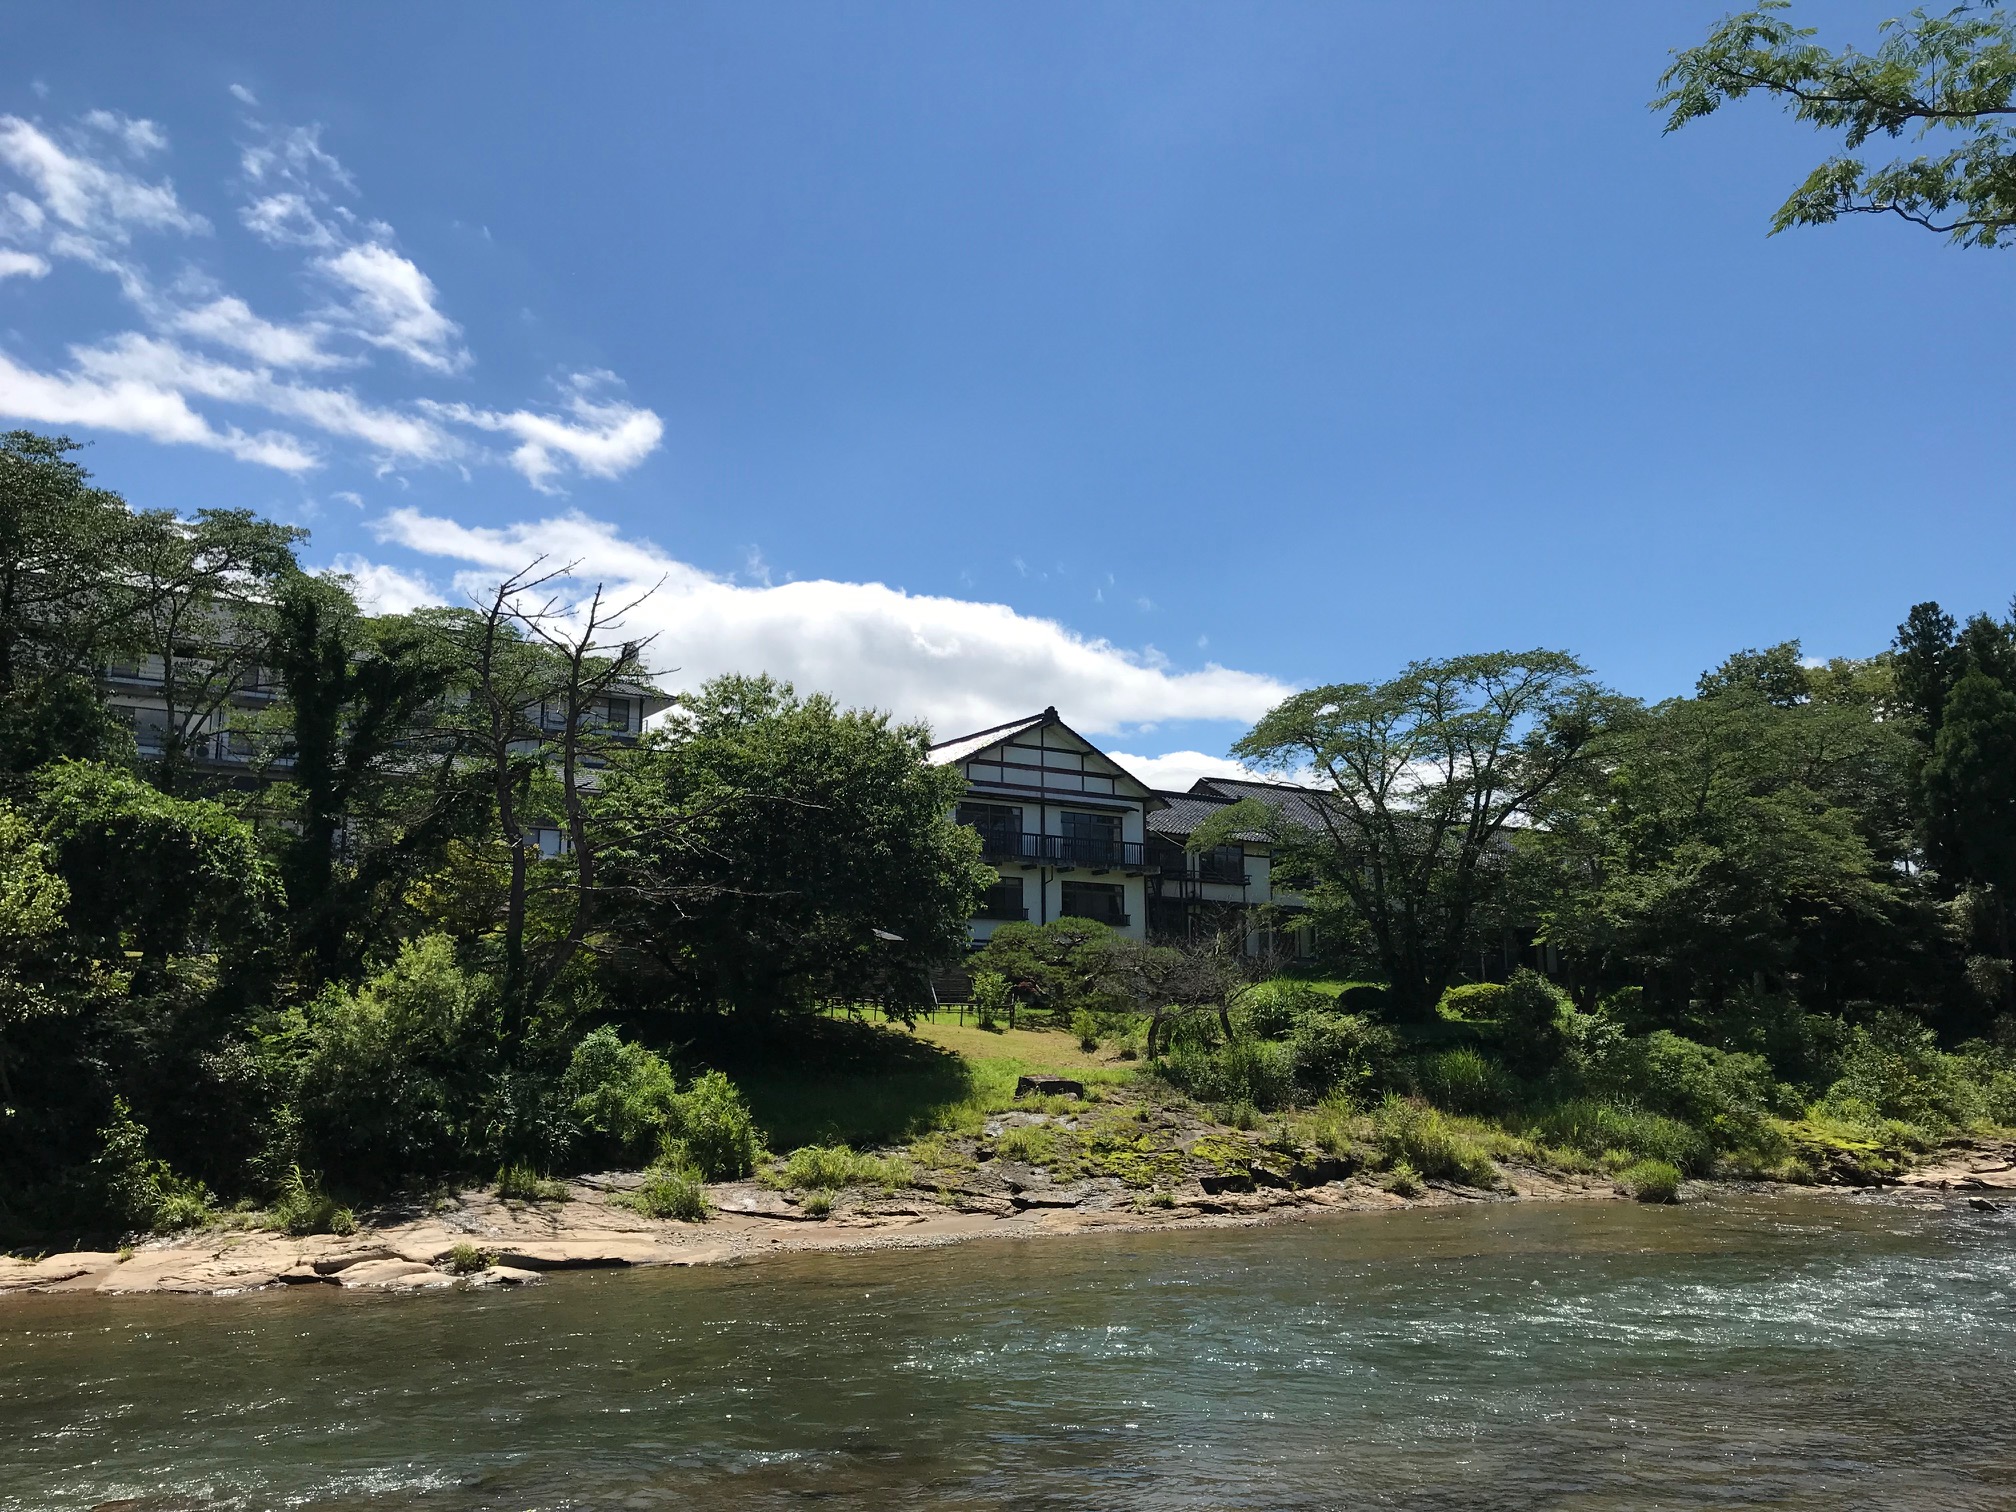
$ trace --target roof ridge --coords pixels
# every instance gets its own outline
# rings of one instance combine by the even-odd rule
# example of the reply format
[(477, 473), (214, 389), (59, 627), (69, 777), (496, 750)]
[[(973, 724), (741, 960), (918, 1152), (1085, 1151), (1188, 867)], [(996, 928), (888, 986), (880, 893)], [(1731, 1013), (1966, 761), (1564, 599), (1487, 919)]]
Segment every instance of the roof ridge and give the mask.
[(1035, 714), (1010, 720), (994, 726), (933, 742), (927, 749), (935, 750), (945, 746), (959, 743), (1020, 726), (1032, 724), (1048, 718), (1056, 717), (1054, 707)]

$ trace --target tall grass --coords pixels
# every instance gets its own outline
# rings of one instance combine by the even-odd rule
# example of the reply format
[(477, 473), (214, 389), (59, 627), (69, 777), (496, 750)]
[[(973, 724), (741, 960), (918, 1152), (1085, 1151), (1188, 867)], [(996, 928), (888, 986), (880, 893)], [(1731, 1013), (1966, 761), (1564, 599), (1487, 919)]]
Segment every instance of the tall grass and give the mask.
[(1451, 1180), (1464, 1185), (1488, 1189), (1497, 1186), (1500, 1174), (1483, 1143), (1473, 1134), (1454, 1125), (1442, 1112), (1417, 1101), (1389, 1095), (1372, 1116), (1373, 1139), (1393, 1169), (1404, 1163), (1424, 1177)]

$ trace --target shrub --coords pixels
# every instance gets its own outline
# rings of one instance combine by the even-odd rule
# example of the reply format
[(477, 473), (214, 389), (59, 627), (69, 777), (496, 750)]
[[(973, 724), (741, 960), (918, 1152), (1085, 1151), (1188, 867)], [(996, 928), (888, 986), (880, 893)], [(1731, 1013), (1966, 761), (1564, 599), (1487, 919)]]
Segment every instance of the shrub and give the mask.
[(1246, 1031), (1259, 1038), (1277, 1039), (1286, 1038), (1303, 1018), (1328, 1011), (1333, 1004), (1330, 998), (1306, 982), (1283, 978), (1258, 984), (1245, 994), (1239, 1005), (1239, 1017)]
[(1419, 1195), (1423, 1189), (1420, 1172), (1407, 1160), (1400, 1159), (1386, 1172), (1381, 1181), (1383, 1188), (1399, 1196), (1411, 1198)]
[(1565, 994), (1541, 974), (1523, 967), (1513, 973), (1497, 1003), (1495, 1016), (1502, 1029), (1501, 1055), (1508, 1068), (1522, 1075), (1538, 1077), (1561, 1063), (1570, 1044), (1562, 1020), (1573, 1011)]
[(1398, 1044), (1392, 1032), (1357, 1015), (1315, 1012), (1303, 1015), (1296, 1024), (1289, 1040), (1293, 1076), (1301, 1086), (1320, 1097), (1334, 1090), (1358, 1091), (1380, 1079)]
[(466, 1275), (485, 1270), (496, 1263), (497, 1256), (495, 1252), (483, 1250), (465, 1241), (454, 1245), (441, 1262), (452, 1274)]
[(1387, 1008), (1390, 992), (1384, 984), (1364, 982), (1346, 983), (1337, 995), (1336, 1004), (1339, 1011), (1355, 1014), (1379, 1015)]
[(1096, 1051), (1099, 1044), (1099, 1022), (1089, 1010), (1079, 1009), (1072, 1016), (1072, 1031), (1076, 1037), (1080, 1050), (1088, 1054)]
[(1462, 1020), (1494, 1022), (1500, 1019), (1507, 988), (1505, 984), (1488, 982), (1459, 984), (1445, 991), (1438, 1006), (1438, 1012), (1443, 1017)]
[(1648, 1203), (1676, 1203), (1683, 1176), (1680, 1169), (1668, 1160), (1646, 1159), (1634, 1163), (1620, 1174), (1621, 1182), (1637, 1201)]
[(500, 1169), (496, 1181), (496, 1191), (499, 1199), (538, 1202), (558, 1202), (567, 1200), (570, 1191), (564, 1182), (545, 1178), (530, 1166), (522, 1164), (512, 1164)]
[(1614, 1150), (1642, 1159), (1664, 1160), (1691, 1174), (1706, 1174), (1712, 1163), (1713, 1149), (1706, 1135), (1692, 1126), (1663, 1115), (1591, 1100), (1570, 1100), (1547, 1110), (1535, 1120), (1530, 1133), (1542, 1141), (1598, 1156)]
[(630, 1195), (629, 1204), (647, 1217), (693, 1222), (704, 1221), (711, 1212), (700, 1173), (689, 1165), (668, 1163), (655, 1165), (647, 1170), (644, 1182)]
[(814, 1190), (806, 1194), (800, 1203), (800, 1210), (813, 1218), (823, 1219), (831, 1214), (834, 1204), (829, 1192), (822, 1190)]
[(1515, 1092), (1502, 1067), (1472, 1048), (1462, 1047), (1427, 1055), (1418, 1064), (1416, 1079), (1421, 1093), (1438, 1106), (1455, 1112), (1475, 1114), (1500, 1110), (1512, 1101)]
[(283, 1177), (277, 1197), (268, 1214), (272, 1225), (290, 1236), (305, 1236), (325, 1233), (343, 1236), (354, 1233), (356, 1225), (351, 1210), (340, 1205), (323, 1190), (318, 1178), (305, 1176), (298, 1165), (292, 1165)]
[(619, 1156), (646, 1158), (672, 1127), (677, 1089), (672, 1070), (661, 1057), (644, 1046), (624, 1041), (613, 1026), (602, 1026), (585, 1037), (576, 1048), (561, 1082), (561, 1095), (584, 1132)]
[(792, 1152), (775, 1171), (776, 1180), (788, 1188), (835, 1190), (846, 1187), (876, 1185), (892, 1188), (908, 1184), (911, 1168), (899, 1157), (880, 1158), (857, 1152), (842, 1143), (830, 1146), (806, 1146)]
[(1645, 1037), (1636, 1089), (1647, 1104), (1672, 1114), (1702, 1130), (1717, 1149), (1753, 1147), (1771, 1140), (1767, 1117), (1779, 1093), (1768, 1064), (1761, 1056), (1721, 1051), (1663, 1029)]
[(1416, 1101), (1389, 1095), (1374, 1115), (1374, 1139), (1393, 1166), (1405, 1162), (1426, 1177), (1448, 1179), (1473, 1187), (1495, 1187), (1500, 1176), (1486, 1149), (1474, 1137), (1454, 1127), (1440, 1112)]
[(1160, 1064), (1161, 1073), (1171, 1084), (1202, 1101), (1225, 1104), (1248, 1103), (1261, 1110), (1270, 1111), (1291, 1105), (1296, 1094), (1295, 1061), (1290, 1047), (1278, 1043), (1242, 1038), (1210, 1050), (1179, 1042)]
[(124, 1098), (114, 1096), (111, 1122), (100, 1132), (101, 1152), (92, 1165), (98, 1198), (106, 1214), (124, 1229), (170, 1231), (199, 1226), (213, 1217), (213, 1199), (203, 1182), (178, 1176), (166, 1161), (153, 1156), (147, 1144), (147, 1129), (135, 1120)]
[(978, 1026), (984, 1029), (993, 1029), (1011, 1014), (1011, 986), (1007, 977), (998, 971), (980, 971), (973, 974), (971, 993)]
[(1938, 1135), (1968, 1124), (1979, 1114), (1980, 1092), (1965, 1073), (1965, 1062), (1939, 1052), (1932, 1031), (1907, 1014), (1885, 1010), (1849, 1032), (1840, 1061), (1841, 1076), (1828, 1090), (1822, 1106), (1839, 1109), (1858, 1104), (1885, 1118), (1901, 1120)]
[(678, 1138), (682, 1140), (693, 1163), (708, 1180), (738, 1179), (753, 1174), (761, 1155), (761, 1142), (748, 1106), (732, 1081), (719, 1071), (710, 1071), (697, 1078), (676, 1100), (674, 1121)]

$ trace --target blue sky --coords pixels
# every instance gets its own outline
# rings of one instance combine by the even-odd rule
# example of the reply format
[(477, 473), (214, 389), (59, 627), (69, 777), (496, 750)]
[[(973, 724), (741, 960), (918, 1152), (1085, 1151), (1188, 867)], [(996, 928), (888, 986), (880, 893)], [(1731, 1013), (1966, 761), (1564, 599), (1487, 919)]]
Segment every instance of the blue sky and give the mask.
[[(2010, 466), (2012, 263), (1899, 226), (1860, 223), (1766, 238), (1768, 214), (1828, 145), (1758, 102), (1664, 139), (1647, 105), (1669, 49), (1699, 39), (1723, 5), (857, 5), (154, 7), (74, 3), (12, 14), (0, 112), (0, 419), (90, 440), (89, 465), (139, 505), (247, 505), (313, 528), (312, 560), (346, 565), (387, 604), (445, 595), (544, 550), (615, 581), (666, 584), (641, 614), (675, 680), (761, 668), (959, 731), (1048, 704), (1125, 754), (1218, 753), (1289, 686), (1385, 676), (1410, 658), (1497, 647), (1565, 646), (1631, 694), (1670, 695), (1732, 649), (1799, 636), (1819, 656), (1879, 650), (1914, 600), (2000, 609), (2016, 585)], [(1871, 42), (1878, 5), (1815, 4), (1830, 40)]]

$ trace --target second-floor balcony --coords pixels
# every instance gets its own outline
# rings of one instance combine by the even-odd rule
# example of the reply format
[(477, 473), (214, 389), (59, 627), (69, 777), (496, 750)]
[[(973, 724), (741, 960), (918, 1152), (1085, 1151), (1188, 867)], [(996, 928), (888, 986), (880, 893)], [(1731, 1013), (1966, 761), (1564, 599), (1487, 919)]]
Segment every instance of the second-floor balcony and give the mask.
[(980, 828), (983, 856), (989, 862), (1088, 870), (1096, 872), (1116, 870), (1137, 873), (1149, 870), (1143, 844), (1136, 842)]

